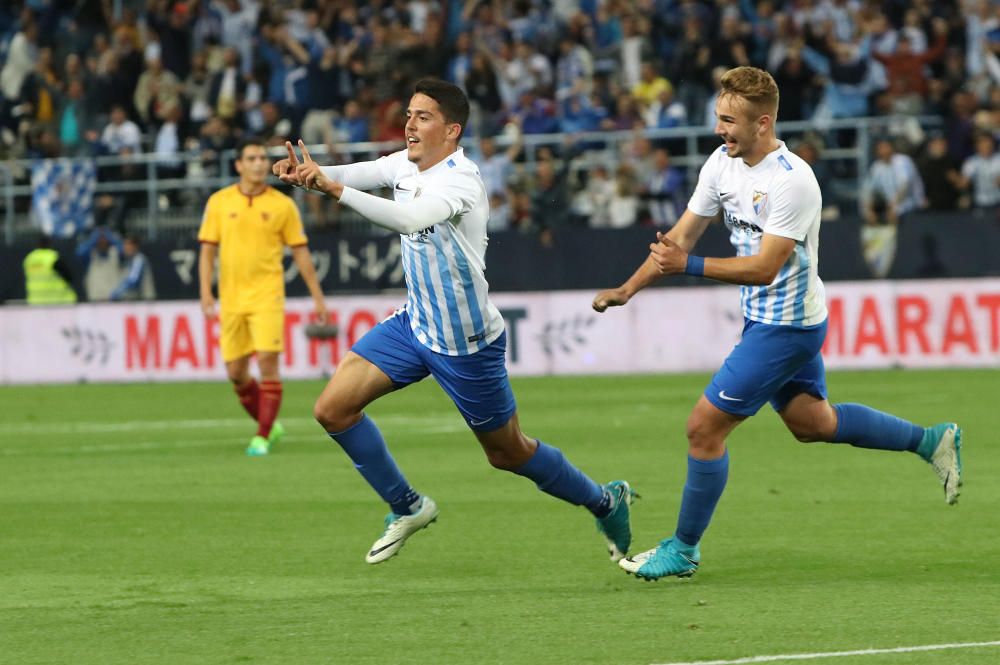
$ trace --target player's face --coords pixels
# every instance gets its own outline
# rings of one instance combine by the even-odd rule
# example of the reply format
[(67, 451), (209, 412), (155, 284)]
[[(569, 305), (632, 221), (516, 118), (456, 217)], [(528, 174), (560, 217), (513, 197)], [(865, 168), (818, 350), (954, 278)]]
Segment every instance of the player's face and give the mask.
[(235, 161), (237, 172), (240, 174), (241, 180), (250, 185), (259, 185), (264, 183), (268, 174), (272, 168), (264, 146), (251, 146), (244, 147), (241, 158)]
[(447, 122), (437, 102), (428, 96), (418, 93), (411, 98), (406, 114), (405, 134), (407, 142), (408, 159), (418, 165), (421, 170), (431, 167), (453, 152), (460, 132), (460, 124)]
[(724, 140), (727, 150), (727, 155), (732, 158), (751, 156), (762, 135), (762, 131), (760, 117), (754, 114), (749, 104), (741, 98), (731, 95), (719, 96), (716, 105), (716, 114), (717, 120), (714, 132)]

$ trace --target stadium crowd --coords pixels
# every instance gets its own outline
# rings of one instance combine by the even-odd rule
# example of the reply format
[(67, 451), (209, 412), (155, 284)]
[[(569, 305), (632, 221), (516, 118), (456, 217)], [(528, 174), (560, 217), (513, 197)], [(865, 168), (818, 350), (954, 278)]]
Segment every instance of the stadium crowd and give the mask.
[[(4, 3), (0, 16), (0, 148), (5, 158), (156, 152), (160, 177), (191, 177), (218, 174), (218, 155), (244, 135), (260, 136), (276, 146), (289, 137), (332, 146), (350, 142), (402, 140), (405, 101), (414, 78), (434, 74), (465, 87), (474, 106), (468, 134), (481, 140), (477, 158), (493, 200), (493, 229), (568, 224), (620, 227), (646, 222), (668, 227), (682, 210), (693, 184), (671, 161), (677, 145), (648, 140), (643, 129), (712, 125), (715, 82), (728, 67), (752, 64), (772, 71), (782, 93), (780, 119), (815, 121), (876, 115), (901, 116), (873, 158), (859, 212), (871, 221), (894, 221), (913, 208), (949, 209), (1000, 205), (1000, 3), (983, 0), (714, 0), (288, 0), (153, 0), (112, 5), (111, 0), (27, 0)], [(581, 132), (635, 131), (615, 159), (584, 169), (570, 168), (570, 159), (594, 147), (572, 139)], [(814, 133), (796, 143), (825, 185), (824, 147), (853, 140), (838, 133)], [(566, 144), (532, 154), (534, 169), (522, 169), (523, 135), (566, 133)], [(125, 167), (99, 172), (103, 180), (141, 177)], [(97, 208), (121, 216), (125, 205), (108, 197)], [(943, 120), (932, 132), (924, 131), (915, 118), (931, 115)], [(313, 221), (325, 218), (319, 201), (312, 201)]]

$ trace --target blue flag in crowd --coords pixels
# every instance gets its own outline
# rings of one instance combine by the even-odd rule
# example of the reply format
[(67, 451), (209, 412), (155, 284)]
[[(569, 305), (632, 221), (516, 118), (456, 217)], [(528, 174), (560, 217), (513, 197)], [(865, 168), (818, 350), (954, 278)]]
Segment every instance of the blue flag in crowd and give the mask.
[(61, 158), (38, 160), (32, 166), (32, 216), (36, 224), (47, 234), (59, 237), (70, 237), (92, 224), (94, 195), (96, 183), (96, 168), (93, 160)]

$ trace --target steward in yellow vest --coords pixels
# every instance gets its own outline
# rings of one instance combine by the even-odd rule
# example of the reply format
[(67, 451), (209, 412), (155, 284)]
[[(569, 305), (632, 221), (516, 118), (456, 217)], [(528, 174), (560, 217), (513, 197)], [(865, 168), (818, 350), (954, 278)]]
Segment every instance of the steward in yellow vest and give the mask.
[(22, 263), (25, 276), (25, 287), (28, 305), (42, 305), (76, 303), (77, 295), (71, 284), (73, 277), (55, 249), (51, 249), (49, 237), (44, 236), (39, 240), (38, 247), (27, 255)]

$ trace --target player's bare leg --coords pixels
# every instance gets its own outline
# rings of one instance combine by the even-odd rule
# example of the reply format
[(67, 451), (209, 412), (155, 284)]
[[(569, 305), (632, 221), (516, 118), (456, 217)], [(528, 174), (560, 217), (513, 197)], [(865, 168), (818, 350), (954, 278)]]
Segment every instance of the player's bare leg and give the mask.
[(379, 563), (392, 557), (399, 551), (409, 536), (427, 526), (436, 519), (438, 512), (435, 502), (429, 497), (418, 494), (407, 482), (389, 453), (384, 440), (375, 423), (363, 413), (367, 405), (396, 388), (391, 379), (379, 368), (356, 353), (348, 352), (316, 402), (313, 415), (332, 438), (340, 444), (363, 477), (391, 508), (385, 519), (383, 532), (366, 554), (367, 563)]
[(489, 431), (474, 431), (491, 465), (495, 468), (512, 472), (533, 479), (540, 490), (577, 505), (584, 505), (594, 514), (598, 530), (605, 536), (611, 561), (619, 561), (627, 552), (631, 544), (630, 505), (637, 495), (626, 481), (613, 481), (603, 486), (599, 485), (569, 463), (559, 450), (527, 436), (520, 429), (517, 412), (502, 427)]

